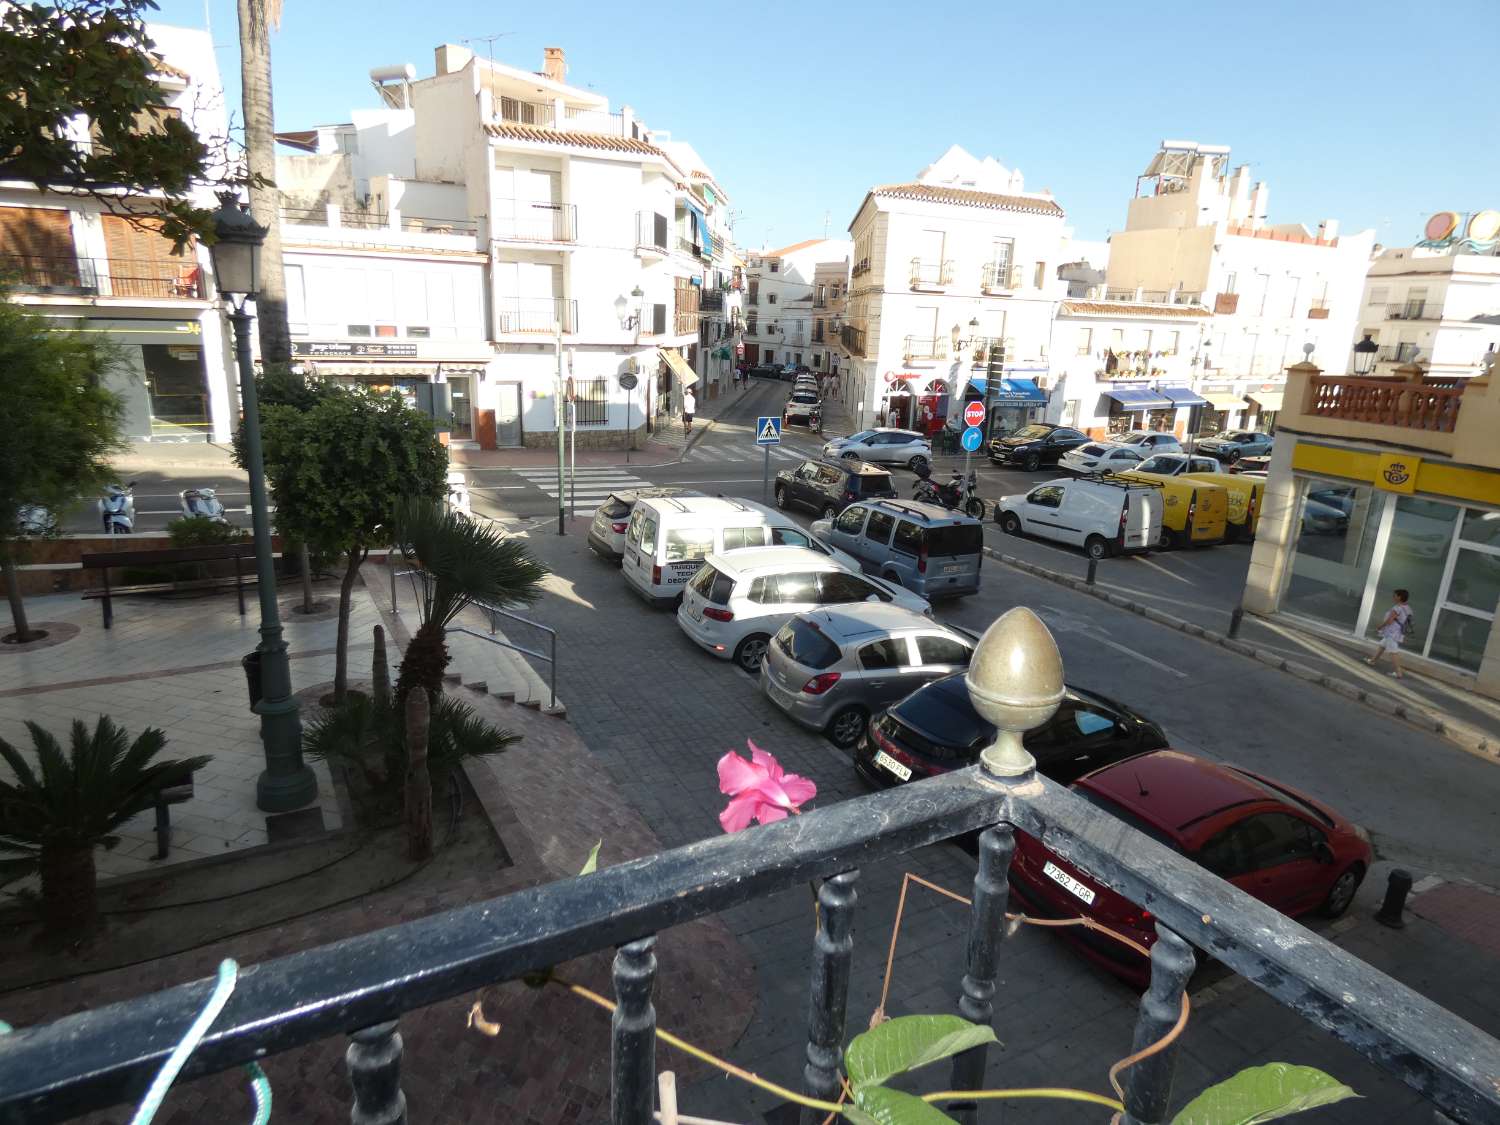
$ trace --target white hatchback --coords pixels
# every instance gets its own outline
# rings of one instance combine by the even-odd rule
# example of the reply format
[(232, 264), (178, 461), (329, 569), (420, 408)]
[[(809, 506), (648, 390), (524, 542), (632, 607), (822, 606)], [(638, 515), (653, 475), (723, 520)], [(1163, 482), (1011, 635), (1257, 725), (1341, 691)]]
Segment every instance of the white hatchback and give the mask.
[(691, 640), (721, 659), (733, 659), (745, 672), (757, 673), (771, 638), (793, 615), (826, 606), (868, 602), (897, 605), (931, 617), (931, 609), (927, 600), (895, 584), (854, 571), (815, 551), (794, 547), (765, 547), (732, 550), (709, 555), (686, 587), (677, 614), (678, 624)]
[(1060, 468), (1071, 473), (1105, 473), (1122, 472), (1137, 468), (1143, 459), (1142, 452), (1135, 447), (1098, 442), (1092, 442), (1062, 455), (1058, 463)]

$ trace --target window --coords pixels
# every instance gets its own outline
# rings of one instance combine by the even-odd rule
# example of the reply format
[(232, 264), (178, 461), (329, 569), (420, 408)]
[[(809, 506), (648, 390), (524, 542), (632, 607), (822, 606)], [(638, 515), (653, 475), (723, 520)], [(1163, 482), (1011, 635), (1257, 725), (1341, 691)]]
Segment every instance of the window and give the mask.
[(910, 521), (902, 519), (898, 522), (894, 538), (891, 544), (894, 550), (913, 555), (919, 554), (925, 542), (925, 529)]
[(608, 424), (608, 379), (602, 378), (575, 381), (574, 404), (576, 423), (580, 426), (593, 426)]
[(774, 642), (790, 659), (804, 666), (816, 669), (826, 668), (836, 661), (839, 655), (839, 648), (813, 624), (795, 616), (777, 633)]
[(900, 668), (907, 663), (908, 657), (906, 642), (902, 639), (886, 638), (866, 645), (859, 650), (859, 658), (861, 667), (866, 670), (879, 670)]
[(377, 324), (375, 327), (375, 336), (379, 338), (393, 338), (397, 336), (397, 327), (392, 324)]
[(1200, 848), (1195, 858), (1207, 870), (1223, 878), (1229, 878), (1246, 873), (1250, 869), (1241, 834), (1241, 825), (1235, 824), (1218, 833)]
[(709, 602), (718, 605), (727, 604), (733, 592), (734, 580), (710, 565), (704, 565), (690, 583), (691, 587)]
[(1090, 354), (1092, 350), (1092, 345), (1093, 329), (1085, 327), (1078, 329), (1078, 337), (1077, 354), (1085, 356)]
[(967, 665), (970, 658), (970, 650), (966, 645), (951, 637), (935, 635), (918, 635), (916, 641), (920, 663), (927, 665)]
[(1029, 503), (1048, 508), (1059, 508), (1065, 493), (1063, 486), (1053, 485), (1048, 485), (1037, 488), (1030, 493), (1027, 498)]
[(1382, 306), (1386, 304), (1389, 298), (1389, 287), (1372, 287), (1369, 292), (1367, 304), (1370, 306)]
[(1287, 813), (1264, 813), (1247, 818), (1238, 825), (1249, 870), (1262, 870), (1297, 860), (1312, 857), (1315, 849), (1310, 826), (1299, 818)]
[(819, 600), (818, 585), (818, 575), (806, 572), (784, 573), (774, 578), (777, 589), (776, 601), (781, 604), (804, 605), (817, 604)]
[(839, 515), (834, 524), (835, 529), (846, 534), (855, 535), (859, 533), (863, 527), (866, 516), (869, 510), (857, 504), (846, 509)]
[(817, 549), (808, 535), (798, 530), (786, 527), (772, 527), (771, 532), (771, 540), (773, 545), (792, 545)]
[(778, 295), (775, 293), (769, 293), (767, 296), (767, 303), (773, 305), (778, 304)]
[(1224, 285), (1222, 291), (1226, 294), (1235, 294), (1237, 291), (1237, 272), (1229, 272), (1226, 276)]
[(1166, 354), (1175, 355), (1179, 354), (1181, 334), (1180, 331), (1172, 331), (1168, 333)]
[(876, 589), (863, 579), (841, 571), (829, 571), (818, 575), (818, 599), (821, 604), (843, 604), (861, 602), (878, 593)]
[(803, 353), (795, 353), (793, 362), (800, 367), (803, 363)]
[(1120, 328), (1111, 329), (1110, 342), (1110, 347), (1112, 351), (1120, 351), (1124, 350), (1125, 336), (1124, 329)]
[(347, 325), (347, 335), (351, 337), (370, 337), (372, 333), (370, 325)]
[(753, 526), (733, 528), (724, 528), (723, 535), (724, 551), (747, 547), (755, 547), (764, 546), (766, 542), (766, 534), (764, 526)]
[(414, 326), (410, 325), (405, 328), (404, 334), (407, 338), (430, 338), (431, 332), (429, 326)]
[(887, 513), (872, 510), (865, 533), (865, 537), (875, 543), (884, 544), (889, 542), (896, 518)]
[(708, 528), (679, 528), (667, 531), (665, 547), (665, 561), (669, 563), (700, 560), (714, 550), (714, 538), (712, 530)]
[[(775, 260), (768, 262), (770, 272), (775, 273), (779, 272), (779, 268), (780, 262)], [(774, 304), (774, 295), (772, 298)]]
[(994, 238), (992, 245), (992, 255), (991, 260), (997, 285), (1005, 285), (1008, 279), (1013, 258), (1014, 240), (1009, 238)]
[(643, 521), (640, 534), (640, 545), (643, 550), (654, 555), (657, 539), (658, 525), (656, 520), (648, 514)]
[(1033, 287), (1037, 289), (1042, 289), (1045, 287), (1046, 275), (1046, 264), (1043, 262), (1036, 262), (1034, 269), (1034, 280)]

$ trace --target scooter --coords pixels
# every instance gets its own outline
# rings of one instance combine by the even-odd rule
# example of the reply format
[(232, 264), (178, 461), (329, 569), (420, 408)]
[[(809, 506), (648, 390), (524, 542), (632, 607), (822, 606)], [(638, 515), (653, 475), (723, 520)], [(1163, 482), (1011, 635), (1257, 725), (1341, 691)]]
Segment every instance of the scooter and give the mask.
[(101, 516), (104, 534), (132, 534), (135, 513), (134, 509), (133, 488), (137, 482), (131, 481), (122, 486), (116, 483), (105, 486), (105, 495), (97, 501), (97, 508)]
[(961, 510), (973, 518), (982, 518), (984, 510), (983, 500), (977, 496), (977, 473), (971, 470), (966, 481), (961, 470), (954, 470), (949, 483), (940, 486), (931, 479), (930, 469), (925, 468), (918, 472), (918, 479), (914, 487), (913, 499), (919, 502), (937, 504), (953, 510)]
[(465, 475), (462, 471), (452, 470), (447, 475), (448, 490), (447, 501), (448, 507), (458, 515), (467, 519), (472, 519), (472, 512), (470, 494)]
[(179, 492), (180, 507), (184, 516), (206, 518), (218, 523), (228, 523), (222, 503), (216, 499), (215, 489), (209, 487), (184, 489)]

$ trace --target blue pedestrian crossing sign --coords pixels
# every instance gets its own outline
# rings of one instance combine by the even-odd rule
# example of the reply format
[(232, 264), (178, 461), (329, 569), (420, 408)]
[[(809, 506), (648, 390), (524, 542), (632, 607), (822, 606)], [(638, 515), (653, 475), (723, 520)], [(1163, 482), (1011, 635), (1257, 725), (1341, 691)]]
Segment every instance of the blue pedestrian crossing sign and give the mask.
[(982, 442), (982, 430), (977, 427), (967, 427), (961, 437), (961, 444), (963, 449), (968, 452), (973, 452), (979, 449)]
[(776, 416), (763, 416), (757, 418), (757, 430), (756, 445), (765, 446), (780, 444), (781, 438), (781, 418)]

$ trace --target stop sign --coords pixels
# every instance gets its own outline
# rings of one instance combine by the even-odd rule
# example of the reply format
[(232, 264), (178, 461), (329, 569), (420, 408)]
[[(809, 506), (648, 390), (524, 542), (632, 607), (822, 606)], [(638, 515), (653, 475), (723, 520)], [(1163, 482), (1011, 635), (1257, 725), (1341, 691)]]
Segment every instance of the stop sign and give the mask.
[(963, 418), (966, 425), (973, 427), (982, 425), (985, 418), (985, 408), (983, 402), (973, 401), (966, 405), (963, 412)]

